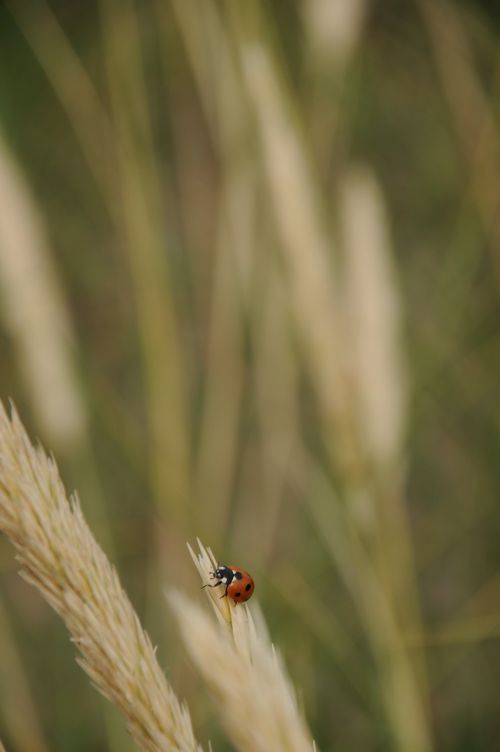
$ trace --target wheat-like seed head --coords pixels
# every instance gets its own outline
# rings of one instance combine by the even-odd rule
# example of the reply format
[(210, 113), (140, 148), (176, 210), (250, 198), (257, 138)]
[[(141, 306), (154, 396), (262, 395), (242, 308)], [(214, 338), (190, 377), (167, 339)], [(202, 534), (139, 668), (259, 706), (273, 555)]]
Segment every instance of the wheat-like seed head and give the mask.
[(37, 587), (45, 598), (64, 620), (82, 657), (77, 660), (90, 677), (94, 685), (124, 712), (130, 733), (140, 747), (148, 752), (200, 752), (195, 740), (188, 711), (179, 701), (163, 675), (155, 656), (155, 651), (120, 583), (116, 572), (95, 540), (85, 521), (77, 498), (67, 499), (55, 462), (39, 447), (32, 446), (14, 409), (11, 420), (0, 402), (0, 527), (16, 547), (24, 578)]
[[(257, 627), (247, 604), (235, 604), (206, 587), (206, 592), (215, 610), (219, 624), (214, 623), (201, 608), (179, 593), (171, 593), (169, 598), (177, 616), (183, 638), (192, 659), (214, 694), (226, 731), (237, 748), (243, 752), (311, 752), (314, 747), (309, 731), (299, 712), (294, 692), (280, 656), (269, 641), (261, 617), (257, 618)], [(218, 565), (212, 553), (198, 541), (200, 551), (198, 555), (188, 547), (204, 584), (211, 583), (210, 575)]]

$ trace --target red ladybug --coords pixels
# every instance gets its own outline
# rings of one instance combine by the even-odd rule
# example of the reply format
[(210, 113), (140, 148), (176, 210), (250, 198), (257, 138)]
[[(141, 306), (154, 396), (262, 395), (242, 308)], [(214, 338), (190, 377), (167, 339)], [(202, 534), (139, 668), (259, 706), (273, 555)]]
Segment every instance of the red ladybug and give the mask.
[(222, 565), (212, 573), (212, 577), (218, 580), (214, 585), (207, 584), (202, 587), (216, 587), (222, 584), (227, 586), (223, 597), (228, 596), (237, 604), (247, 601), (253, 594), (255, 587), (252, 577), (245, 571), (236, 567), (229, 567)]

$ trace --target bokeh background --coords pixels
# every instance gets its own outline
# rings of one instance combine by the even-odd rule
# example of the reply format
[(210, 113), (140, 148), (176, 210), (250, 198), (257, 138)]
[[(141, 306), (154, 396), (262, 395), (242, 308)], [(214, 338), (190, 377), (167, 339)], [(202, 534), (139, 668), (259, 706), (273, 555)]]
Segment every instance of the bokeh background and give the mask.
[[(206, 690), (186, 657), (164, 598), (164, 589), (175, 585), (197, 598), (199, 585), (184, 544), (200, 536), (222, 562), (240, 565), (255, 575), (258, 599), (288, 668), (320, 750), (472, 751), (500, 749), (500, 45), (500, 6), (487, 0), (386, 2), (355, 0), (4, 0), (0, 5), (0, 394), (14, 400), (27, 427), (56, 457), (68, 491), (76, 488), (93, 531), (117, 568), (177, 693), (187, 699), (201, 743), (228, 750)], [(12, 548), (0, 540), (0, 736), (9, 752), (133, 750), (120, 717), (98, 696), (78, 667), (65, 629), (41, 598), (18, 577)]]

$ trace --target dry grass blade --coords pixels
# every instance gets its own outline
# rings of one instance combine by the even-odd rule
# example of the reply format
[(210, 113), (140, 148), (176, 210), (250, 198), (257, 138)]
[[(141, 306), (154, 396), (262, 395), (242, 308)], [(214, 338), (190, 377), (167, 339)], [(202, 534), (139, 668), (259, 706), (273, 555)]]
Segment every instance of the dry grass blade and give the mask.
[[(299, 712), (294, 692), (279, 655), (267, 638), (264, 625), (257, 628), (246, 604), (237, 606), (213, 590), (205, 589), (216, 611), (220, 624), (216, 624), (205, 614), (204, 610), (179, 593), (172, 594), (170, 598), (179, 622), (182, 635), (192, 659), (213, 692), (226, 730), (235, 746), (243, 752), (309, 752), (315, 748), (309, 732)], [(213, 554), (198, 541), (201, 553), (197, 554), (190, 550), (203, 582), (207, 584), (211, 582), (210, 575), (216, 565)]]
[(0, 527), (16, 547), (23, 576), (38, 588), (49, 603), (62, 617), (82, 655), (79, 661), (96, 687), (124, 713), (131, 735), (139, 746), (148, 752), (192, 752), (200, 749), (195, 740), (188, 711), (178, 700), (165, 678), (155, 658), (155, 651), (121, 585), (115, 571), (93, 537), (85, 521), (77, 497), (68, 501), (54, 461), (40, 449), (32, 446), (15, 411), (10, 419), (0, 402)]

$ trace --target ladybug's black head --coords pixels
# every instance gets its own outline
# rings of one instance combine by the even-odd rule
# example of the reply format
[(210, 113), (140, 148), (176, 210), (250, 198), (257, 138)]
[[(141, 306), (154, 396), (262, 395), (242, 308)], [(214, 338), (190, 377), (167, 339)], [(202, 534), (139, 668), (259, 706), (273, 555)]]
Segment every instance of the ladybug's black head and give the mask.
[(233, 579), (234, 575), (231, 569), (223, 565), (222, 565), (216, 569), (213, 574), (219, 580), (225, 584), (229, 585)]

